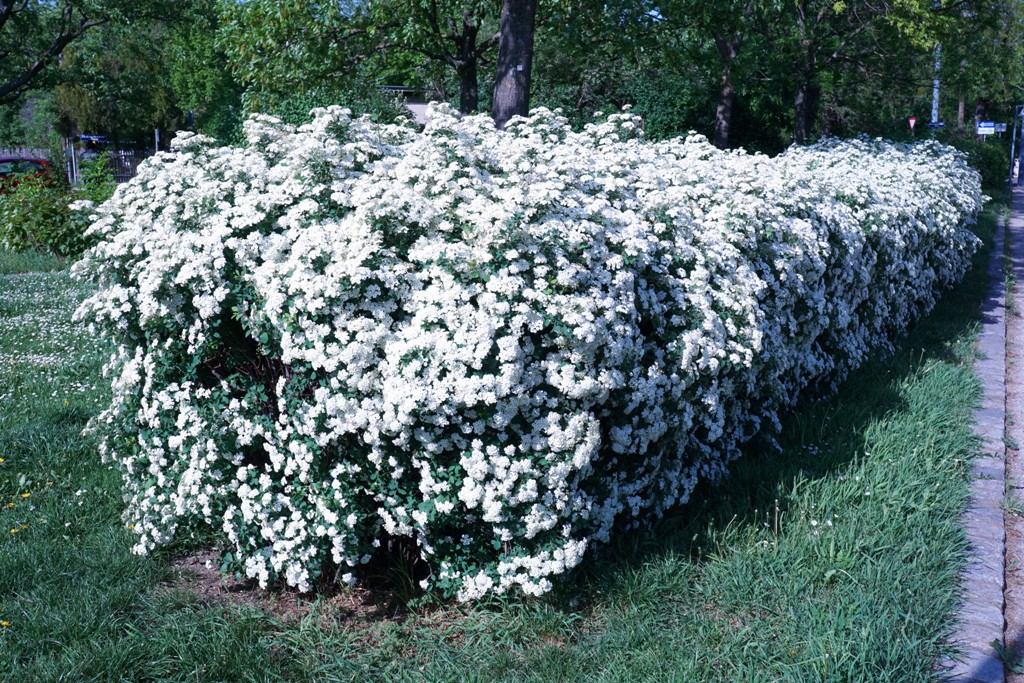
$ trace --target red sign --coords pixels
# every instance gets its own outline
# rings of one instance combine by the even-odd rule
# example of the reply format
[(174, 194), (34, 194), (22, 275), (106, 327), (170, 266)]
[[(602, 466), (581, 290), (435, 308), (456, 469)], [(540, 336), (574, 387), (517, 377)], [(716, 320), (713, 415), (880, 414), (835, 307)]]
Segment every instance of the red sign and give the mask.
[(908, 117), (908, 123), (911, 130), (912, 132), (914, 129), (917, 121), (916, 117)]

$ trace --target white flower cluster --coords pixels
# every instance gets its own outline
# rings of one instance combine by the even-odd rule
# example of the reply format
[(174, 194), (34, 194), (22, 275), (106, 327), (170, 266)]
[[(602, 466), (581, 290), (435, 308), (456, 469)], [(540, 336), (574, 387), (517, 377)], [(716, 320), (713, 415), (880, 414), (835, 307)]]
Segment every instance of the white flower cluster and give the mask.
[(322, 573), (350, 582), (376, 553), (398, 540), (413, 546), (431, 573), (422, 584), (465, 600), (514, 588), (536, 595), (550, 589), (552, 578), (578, 565), (589, 548), (686, 500), (699, 478), (719, 478), (741, 445), (807, 389), (826, 389), (933, 305), (938, 294), (966, 271), (977, 240), (968, 229), (981, 205), (979, 176), (949, 147), (856, 140), (793, 149), (777, 158), (716, 150), (699, 136), (653, 144), (643, 140), (642, 121), (624, 111), (575, 133), (558, 113), (540, 110), (497, 133), (486, 116), (460, 118), (447, 107), (433, 107), (424, 131), (354, 119), (342, 108), (315, 110), (310, 124), (296, 128), (264, 116), (247, 122), (248, 147), (216, 147), (202, 136), (178, 135), (175, 152), (154, 157), (97, 212), (93, 230), (101, 240), (74, 269), (101, 287), (77, 314), (119, 345), (110, 363), (114, 402), (93, 424), (104, 433), (103, 454), (121, 467), (128, 511), (142, 553), (196, 523), (222, 528), (244, 573), (308, 589)]

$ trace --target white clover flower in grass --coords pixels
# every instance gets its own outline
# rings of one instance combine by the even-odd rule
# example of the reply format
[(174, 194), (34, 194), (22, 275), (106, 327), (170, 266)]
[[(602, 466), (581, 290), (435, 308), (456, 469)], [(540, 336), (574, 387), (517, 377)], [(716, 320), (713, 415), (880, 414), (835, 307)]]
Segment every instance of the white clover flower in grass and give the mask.
[(222, 530), (236, 568), (265, 585), (279, 580), (306, 591), (324, 576), (351, 584), (371, 557), (399, 540), (416, 549), (430, 574), (420, 585), (465, 600), (513, 590), (536, 595), (585, 560), (588, 549), (687, 500), (699, 480), (721, 477), (745, 440), (778, 424), (778, 415), (807, 391), (825, 391), (932, 307), (940, 293), (964, 274), (977, 243), (969, 229), (981, 204), (978, 177), (955, 151), (931, 142), (910, 146), (861, 139), (795, 148), (776, 158), (717, 150), (699, 135), (654, 144), (644, 141), (642, 121), (627, 112), (601, 117), (577, 134), (562, 116), (541, 109), (496, 133), (488, 117), (459, 117), (447, 107), (432, 107), (425, 131), (371, 123), (336, 107), (317, 111), (299, 128), (260, 115), (246, 123), (247, 147), (218, 149), (204, 136), (179, 136), (174, 153), (157, 155), (96, 212), (91, 232), (101, 239), (74, 269), (100, 286), (77, 313), (117, 346), (107, 368), (114, 398), (91, 426), (102, 434), (101, 453), (121, 469), (137, 552), (147, 552), (187, 528), (205, 524)]

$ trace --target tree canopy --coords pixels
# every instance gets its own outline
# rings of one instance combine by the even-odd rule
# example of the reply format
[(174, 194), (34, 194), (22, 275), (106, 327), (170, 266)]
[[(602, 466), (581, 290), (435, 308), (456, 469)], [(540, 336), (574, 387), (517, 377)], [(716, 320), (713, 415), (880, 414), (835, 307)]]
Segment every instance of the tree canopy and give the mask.
[[(722, 147), (741, 146), (770, 151), (825, 135), (908, 135), (906, 116), (928, 120), (937, 50), (939, 55), (940, 114), (948, 129), (972, 133), (972, 116), (1007, 117), (1009, 107), (1024, 96), (1024, 0), (726, 0), (712, 3), (689, 0), (313, 0), (189, 0), (170, 9), (159, 0), (0, 0), (0, 137), (15, 136), (18, 122), (58, 113), (62, 132), (93, 130), (125, 139), (138, 136), (130, 129), (194, 127), (226, 140), (238, 134), (241, 119), (254, 110), (298, 116), (309, 106), (338, 102), (385, 117), (398, 113), (387, 85), (453, 103), (463, 112), (492, 111), (498, 123), (529, 104), (559, 108), (580, 126), (596, 111), (630, 105), (645, 118), (648, 135), (658, 138), (698, 131)], [(499, 102), (502, 93), (515, 93), (514, 108)]]
[(39, 87), (47, 76), (52, 76), (53, 69), (67, 48), (95, 28), (111, 23), (124, 23), (179, 14), (188, 7), (188, 0), (174, 5), (173, 9), (162, 0), (0, 0), (0, 104), (15, 102), (34, 86)]

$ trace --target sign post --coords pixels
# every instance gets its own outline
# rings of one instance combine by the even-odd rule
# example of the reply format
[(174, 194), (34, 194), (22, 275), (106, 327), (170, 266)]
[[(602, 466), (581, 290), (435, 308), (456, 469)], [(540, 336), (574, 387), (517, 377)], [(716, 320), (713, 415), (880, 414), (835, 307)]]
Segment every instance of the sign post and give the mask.
[(912, 116), (907, 119), (910, 130), (913, 137), (917, 118)]
[(996, 130), (994, 121), (979, 121), (977, 124), (976, 134), (980, 136), (990, 135), (995, 134)]

